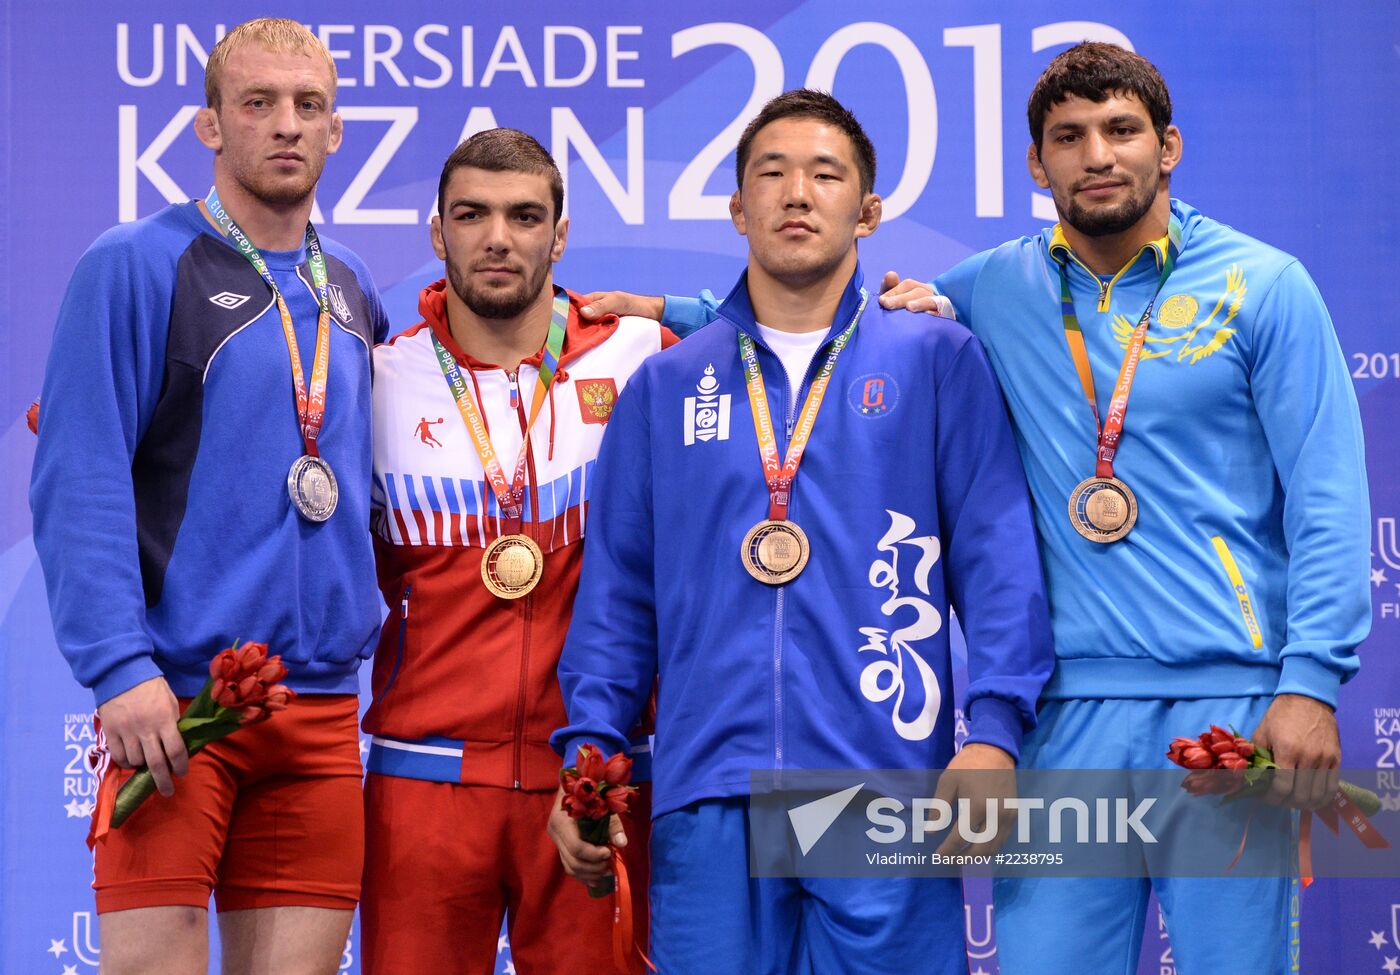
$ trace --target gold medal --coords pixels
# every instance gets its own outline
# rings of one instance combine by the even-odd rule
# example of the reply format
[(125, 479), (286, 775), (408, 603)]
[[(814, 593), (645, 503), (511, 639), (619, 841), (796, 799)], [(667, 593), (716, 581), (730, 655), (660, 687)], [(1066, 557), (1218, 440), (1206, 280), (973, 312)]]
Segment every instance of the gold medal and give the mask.
[(800, 575), (808, 561), (810, 552), (808, 540), (801, 528), (789, 521), (768, 519), (759, 523), (748, 531), (741, 546), (741, 559), (747, 571), (757, 581), (771, 585), (785, 584)]
[(1122, 481), (1116, 478), (1094, 477), (1083, 481), (1071, 492), (1068, 508), (1071, 523), (1081, 536), (1096, 543), (1110, 543), (1121, 539), (1129, 533), (1137, 520), (1138, 505), (1132, 490)]
[(495, 596), (504, 599), (518, 599), (530, 593), (540, 581), (543, 570), (543, 555), (539, 546), (534, 540), (523, 534), (507, 534), (494, 539), (485, 548), (481, 563), (481, 573), (484, 584)]

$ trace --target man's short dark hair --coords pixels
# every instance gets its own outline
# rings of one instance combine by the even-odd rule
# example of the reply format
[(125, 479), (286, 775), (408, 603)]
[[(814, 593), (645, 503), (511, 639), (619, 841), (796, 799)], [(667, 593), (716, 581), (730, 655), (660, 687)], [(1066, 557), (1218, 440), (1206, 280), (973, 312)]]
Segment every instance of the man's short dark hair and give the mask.
[(860, 175), (862, 194), (873, 192), (876, 169), (876, 155), (873, 145), (855, 116), (829, 93), (803, 88), (788, 91), (770, 100), (748, 124), (740, 137), (736, 155), (736, 183), (742, 189), (743, 176), (753, 140), (759, 131), (769, 124), (784, 118), (811, 118), (830, 125), (842, 131), (851, 141)]
[(441, 215), (445, 204), (445, 191), (452, 173), (460, 168), (474, 168), (495, 172), (520, 172), (543, 175), (548, 178), (552, 195), (553, 219), (556, 223), (562, 215), (564, 192), (561, 174), (552, 157), (536, 139), (522, 131), (509, 128), (494, 128), (477, 133), (458, 145), (445, 162), (440, 178), (438, 190), (438, 210)]
[(1171, 99), (1166, 84), (1154, 65), (1140, 55), (1113, 44), (1098, 42), (1083, 42), (1063, 52), (1052, 60), (1037, 82), (1030, 96), (1027, 109), (1030, 133), (1038, 152), (1042, 146), (1045, 120), (1052, 107), (1074, 95), (1100, 104), (1113, 95), (1136, 96), (1146, 108), (1159, 141), (1163, 141), (1172, 117)]

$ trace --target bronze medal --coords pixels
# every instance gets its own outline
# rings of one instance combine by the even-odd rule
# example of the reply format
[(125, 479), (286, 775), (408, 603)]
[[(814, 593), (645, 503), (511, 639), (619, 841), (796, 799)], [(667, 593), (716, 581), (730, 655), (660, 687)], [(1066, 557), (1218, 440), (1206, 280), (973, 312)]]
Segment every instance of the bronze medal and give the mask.
[(790, 521), (768, 519), (759, 523), (748, 531), (741, 546), (741, 559), (747, 571), (757, 581), (771, 585), (781, 585), (791, 581), (801, 574), (809, 559), (810, 551), (808, 540), (802, 529)]
[(749, 529), (741, 546), (741, 561), (753, 579), (765, 584), (781, 585), (791, 581), (801, 574), (809, 559), (810, 549), (805, 532), (786, 518), (794, 482), (838, 358), (851, 339), (868, 300), (868, 293), (861, 287), (859, 302), (848, 325), (830, 342), (825, 361), (812, 381), (802, 409), (790, 418), (789, 441), (786, 455), (780, 462), (774, 428), (753, 337), (740, 329), (738, 340), (761, 462), (770, 497), (769, 518)]
[(1138, 504), (1132, 490), (1118, 478), (1092, 477), (1083, 481), (1071, 492), (1068, 508), (1071, 524), (1081, 536), (1095, 543), (1110, 543), (1122, 539), (1132, 530), (1138, 515)]
[(495, 596), (504, 599), (517, 599), (529, 594), (541, 580), (543, 569), (543, 555), (539, 546), (534, 540), (523, 534), (507, 534), (494, 539), (485, 548), (481, 563), (481, 573), (484, 584)]

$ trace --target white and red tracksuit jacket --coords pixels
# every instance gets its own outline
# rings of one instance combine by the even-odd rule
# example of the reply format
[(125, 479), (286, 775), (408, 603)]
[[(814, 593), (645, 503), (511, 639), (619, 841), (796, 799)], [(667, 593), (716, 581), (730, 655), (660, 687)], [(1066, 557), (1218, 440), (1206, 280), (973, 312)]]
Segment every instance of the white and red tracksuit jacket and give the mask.
[[(677, 339), (652, 320), (624, 316), (588, 324), (577, 316), (582, 299), (574, 292), (557, 377), (529, 439), (523, 532), (531, 536), (544, 552), (543, 578), (533, 592), (517, 600), (500, 600), (483, 585), (479, 568), (485, 544), (508, 530), (434, 353), (434, 334), (465, 369), (508, 478), (513, 471), (537, 377), (540, 353), (520, 364), (516, 372), (469, 359), (453, 341), (447, 322), (444, 281), (423, 289), (419, 304), (424, 321), (374, 349), (373, 433), (374, 469), (372, 522), (380, 587), (390, 608), (375, 656), (371, 702), (363, 727), (373, 736), (368, 766), (371, 772), (439, 781), (535, 790), (554, 790), (561, 761), (549, 744), (550, 733), (566, 721), (556, 670), (580, 577), (591, 478), (603, 435), (617, 395), (644, 359)], [(644, 735), (633, 749), (637, 777), (650, 778)]]

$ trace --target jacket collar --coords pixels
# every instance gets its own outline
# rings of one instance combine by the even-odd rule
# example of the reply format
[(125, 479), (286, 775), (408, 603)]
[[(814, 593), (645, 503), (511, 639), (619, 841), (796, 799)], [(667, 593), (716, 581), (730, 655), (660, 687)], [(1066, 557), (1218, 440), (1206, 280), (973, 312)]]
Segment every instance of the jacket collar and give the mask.
[[(1042, 233), (1042, 240), (1051, 259), (1058, 262), (1072, 261), (1086, 267), (1073, 251), (1064, 234), (1060, 222)], [(1179, 200), (1171, 199), (1171, 213), (1181, 228), (1179, 251), (1184, 251), (1194, 228), (1201, 218), (1198, 211)], [(1115, 280), (1138, 262), (1145, 253), (1151, 253), (1156, 268), (1160, 270), (1166, 258), (1169, 242), (1168, 235), (1164, 235), (1148, 243), (1114, 276)]]
[[(560, 356), (561, 367), (601, 344), (617, 330), (620, 320), (617, 315), (609, 315), (594, 321), (586, 321), (579, 315), (579, 309), (587, 303), (581, 295), (556, 286), (556, 293), (562, 289), (569, 297), (570, 305), (563, 349)], [(479, 361), (463, 352), (451, 334), (447, 318), (446, 279), (441, 279), (420, 291), (419, 310), (435, 336), (460, 364), (474, 370), (508, 369), (513, 367)], [(542, 364), (543, 352), (542, 348), (533, 355), (523, 360), (520, 364), (537, 368)]]
[[(758, 329), (747, 284), (747, 272), (745, 270), (716, 313), (740, 330), (746, 332), (760, 344), (764, 344)], [(823, 345), (830, 341), (850, 324), (862, 300), (863, 271), (858, 263), (846, 286), (834, 318), (828, 325)]]

